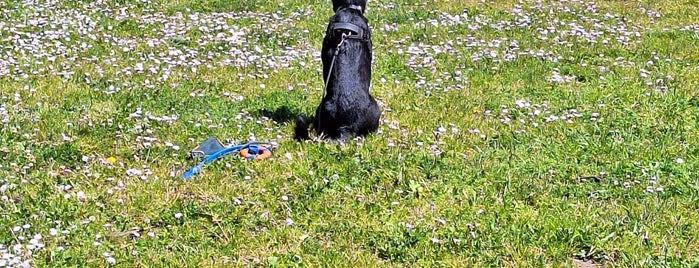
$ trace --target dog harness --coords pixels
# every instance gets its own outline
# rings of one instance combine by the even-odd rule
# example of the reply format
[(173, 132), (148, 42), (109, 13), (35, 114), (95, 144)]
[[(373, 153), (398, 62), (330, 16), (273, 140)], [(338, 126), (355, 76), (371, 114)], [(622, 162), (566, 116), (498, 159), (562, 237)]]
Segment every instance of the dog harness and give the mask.
[(354, 34), (348, 34), (343, 36), (343, 39), (352, 39), (362, 41), (368, 41), (369, 39), (368, 35), (365, 34), (364, 30), (357, 26), (357, 25), (350, 23), (338, 22), (336, 23), (335, 23), (331, 26), (333, 31), (339, 30), (343, 30), (352, 32)]
[[(354, 34), (343, 34), (343, 39), (350, 39), (364, 41), (369, 41), (369, 37), (362, 28), (356, 25), (351, 23), (341, 22), (337, 22), (332, 24), (331, 29), (333, 32), (338, 30), (342, 30), (351, 32)], [(361, 6), (357, 5), (347, 5), (349, 6), (344, 6), (338, 9), (336, 13), (343, 9), (353, 9), (358, 11), (363, 14), (364, 12)]]

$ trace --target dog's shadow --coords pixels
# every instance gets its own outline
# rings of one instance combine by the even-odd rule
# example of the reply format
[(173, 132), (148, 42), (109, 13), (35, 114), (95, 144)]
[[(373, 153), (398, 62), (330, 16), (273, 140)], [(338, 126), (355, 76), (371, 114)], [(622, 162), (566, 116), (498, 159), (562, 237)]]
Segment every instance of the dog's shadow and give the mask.
[(263, 116), (269, 118), (279, 124), (294, 122), (296, 118), (300, 115), (300, 113), (291, 109), (287, 105), (283, 105), (272, 110), (265, 108), (260, 109), (256, 111), (256, 115)]

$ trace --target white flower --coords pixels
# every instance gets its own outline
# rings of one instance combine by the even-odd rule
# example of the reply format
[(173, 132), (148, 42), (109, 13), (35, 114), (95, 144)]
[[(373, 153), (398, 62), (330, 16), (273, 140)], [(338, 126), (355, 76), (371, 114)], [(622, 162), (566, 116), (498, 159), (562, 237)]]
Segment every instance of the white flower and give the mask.
[(406, 223), (405, 226), (408, 231), (412, 230), (413, 228), (414, 230), (414, 226), (412, 224), (408, 223)]
[(677, 164), (683, 164), (684, 162), (683, 158), (677, 158), (676, 161)]
[(523, 100), (519, 99), (521, 100), (516, 100), (515, 103), (519, 108), (522, 108), (529, 107), (529, 103), (528, 103), (524, 100)]
[(175, 213), (174, 217), (177, 219), (179, 219), (183, 217), (183, 214), (181, 213)]
[(84, 201), (86, 198), (86, 196), (84, 192), (82, 191), (78, 191), (76, 194), (76, 198), (80, 201)]
[(138, 169), (132, 169), (134, 168), (130, 169), (126, 170), (127, 176), (133, 177), (131, 176), (139, 176), (143, 174), (143, 171)]

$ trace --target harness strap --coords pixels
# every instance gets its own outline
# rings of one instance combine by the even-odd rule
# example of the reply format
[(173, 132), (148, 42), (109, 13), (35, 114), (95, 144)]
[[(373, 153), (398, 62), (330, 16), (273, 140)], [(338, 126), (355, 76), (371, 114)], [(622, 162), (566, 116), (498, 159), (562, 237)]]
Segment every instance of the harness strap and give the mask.
[(346, 34), (345, 39), (349, 39), (364, 40), (365, 42), (369, 38), (365, 35), (363, 30), (359, 27), (351, 23), (337, 22), (338, 23), (333, 23), (332, 28), (333, 32), (335, 30), (345, 30), (353, 32), (354, 34), (347, 35)]

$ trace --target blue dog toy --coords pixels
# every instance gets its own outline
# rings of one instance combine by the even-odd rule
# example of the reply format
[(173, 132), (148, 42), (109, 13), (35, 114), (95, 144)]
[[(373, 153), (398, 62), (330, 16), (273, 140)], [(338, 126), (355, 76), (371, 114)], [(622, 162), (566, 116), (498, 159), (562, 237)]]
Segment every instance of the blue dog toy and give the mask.
[(212, 162), (229, 154), (239, 152), (241, 156), (245, 157), (247, 159), (263, 160), (271, 157), (271, 150), (261, 145), (270, 145), (270, 143), (264, 142), (252, 142), (240, 145), (237, 145), (225, 148), (216, 139), (212, 137), (192, 151), (191, 155), (193, 158), (204, 157), (204, 159), (198, 164), (187, 171), (182, 176), (183, 179), (188, 179), (201, 172), (205, 164)]

